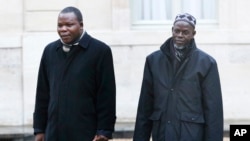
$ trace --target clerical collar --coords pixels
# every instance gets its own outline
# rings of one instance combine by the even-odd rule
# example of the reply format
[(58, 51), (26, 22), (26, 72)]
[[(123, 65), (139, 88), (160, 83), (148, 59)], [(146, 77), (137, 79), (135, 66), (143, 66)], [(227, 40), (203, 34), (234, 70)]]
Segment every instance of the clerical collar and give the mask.
[(62, 39), (60, 39), (63, 45), (62, 47), (64, 52), (69, 52), (72, 46), (75, 46), (79, 44), (79, 42), (85, 33), (85, 30), (83, 30), (83, 32), (78, 40), (77, 40), (73, 43), (72, 44), (68, 44), (64, 43)]

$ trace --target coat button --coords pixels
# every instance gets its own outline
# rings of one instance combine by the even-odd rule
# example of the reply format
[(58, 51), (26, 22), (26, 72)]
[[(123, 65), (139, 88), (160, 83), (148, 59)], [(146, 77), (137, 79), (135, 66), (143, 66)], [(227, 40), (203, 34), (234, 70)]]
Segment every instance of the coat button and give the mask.
[(168, 120), (167, 123), (171, 124), (170, 123), (172, 122)]
[(195, 120), (195, 118), (191, 118), (191, 120)]

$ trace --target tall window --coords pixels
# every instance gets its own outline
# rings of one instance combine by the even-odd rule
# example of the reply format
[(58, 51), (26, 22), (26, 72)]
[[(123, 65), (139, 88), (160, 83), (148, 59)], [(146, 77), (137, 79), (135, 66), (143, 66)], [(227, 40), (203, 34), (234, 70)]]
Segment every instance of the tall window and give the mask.
[(199, 24), (215, 24), (217, 19), (217, 1), (219, 0), (131, 0), (132, 8), (131, 17), (132, 15), (132, 23), (134, 26), (153, 25), (162, 25), (171, 24), (173, 21), (176, 15), (180, 13), (189, 13), (193, 15), (197, 19)]

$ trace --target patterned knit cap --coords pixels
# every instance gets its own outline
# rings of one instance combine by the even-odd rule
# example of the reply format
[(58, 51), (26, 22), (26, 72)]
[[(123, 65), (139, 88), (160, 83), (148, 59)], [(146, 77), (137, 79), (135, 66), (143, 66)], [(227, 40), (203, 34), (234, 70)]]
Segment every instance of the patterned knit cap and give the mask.
[(196, 22), (195, 16), (194, 18), (192, 15), (191, 15), (187, 13), (182, 13), (184, 14), (178, 14), (175, 19), (174, 24), (178, 21), (183, 21), (187, 22), (192, 26), (195, 28)]

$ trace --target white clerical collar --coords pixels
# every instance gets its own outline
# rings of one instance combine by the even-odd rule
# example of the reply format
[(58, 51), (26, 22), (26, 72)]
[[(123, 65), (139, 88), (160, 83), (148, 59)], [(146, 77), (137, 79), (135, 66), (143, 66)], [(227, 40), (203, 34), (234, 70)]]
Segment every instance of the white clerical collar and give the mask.
[(62, 39), (60, 39), (63, 45), (63, 47), (62, 47), (64, 52), (69, 52), (72, 46), (80, 44), (79, 43), (79, 42), (84, 35), (85, 34), (85, 30), (83, 30), (83, 32), (80, 37), (75, 43), (71, 44), (67, 44), (62, 41)]

